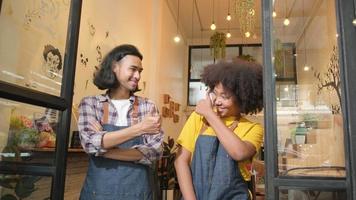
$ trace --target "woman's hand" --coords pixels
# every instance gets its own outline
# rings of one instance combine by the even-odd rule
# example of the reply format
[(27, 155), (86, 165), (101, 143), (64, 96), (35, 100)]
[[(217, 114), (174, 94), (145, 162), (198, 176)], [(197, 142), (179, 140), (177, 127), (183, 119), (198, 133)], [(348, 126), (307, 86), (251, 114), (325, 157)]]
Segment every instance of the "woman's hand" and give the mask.
[(213, 108), (213, 98), (212, 100), (207, 92), (205, 99), (200, 100), (197, 104), (195, 110), (195, 112), (204, 117), (212, 113), (214, 113)]

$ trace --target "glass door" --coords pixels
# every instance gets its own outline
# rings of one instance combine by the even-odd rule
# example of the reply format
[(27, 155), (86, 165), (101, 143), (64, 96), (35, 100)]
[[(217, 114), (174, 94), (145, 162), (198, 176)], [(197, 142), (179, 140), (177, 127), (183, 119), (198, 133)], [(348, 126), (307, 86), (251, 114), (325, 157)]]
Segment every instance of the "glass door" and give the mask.
[(44, 1), (30, 0), (0, 0), (0, 110), (1, 114), (0, 121), (0, 199), (63, 199), (66, 155), (72, 106), (72, 100), (75, 65), (81, 8), (81, 1), (59, 0)]
[[(350, 105), (346, 104), (354, 97), (349, 92), (353, 93), (347, 86), (347, 81), (354, 82), (348, 78), (346, 71), (355, 67), (353, 58), (346, 63), (343, 56), (355, 51), (355, 39), (350, 40), (351, 44), (343, 43), (344, 31), (354, 29), (350, 20), (349, 24), (342, 27), (344, 22), (342, 6), (347, 6), (355, 9), (353, 1), (315, 0), (275, 0), (267, 2), (263, 0), (264, 33), (265, 99), (265, 121), (266, 180), (267, 195), (268, 199), (354, 199), (351, 181), (350, 169), (354, 155), (349, 149), (353, 142), (349, 138), (351, 133), (348, 125), (356, 123), (350, 112)], [(346, 46), (350, 47), (345, 51)]]

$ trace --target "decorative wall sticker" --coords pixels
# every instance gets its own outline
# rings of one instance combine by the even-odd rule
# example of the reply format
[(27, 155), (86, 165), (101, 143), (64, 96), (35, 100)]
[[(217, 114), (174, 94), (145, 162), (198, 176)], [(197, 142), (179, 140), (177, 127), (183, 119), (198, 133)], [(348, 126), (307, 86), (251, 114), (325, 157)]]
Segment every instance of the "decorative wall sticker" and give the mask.
[(89, 34), (92, 36), (94, 36), (96, 32), (96, 29), (94, 25), (89, 22), (88, 21), (89, 30)]
[(62, 69), (62, 57), (60, 52), (59, 49), (49, 44), (44, 46), (43, 56), (44, 60), (43, 69), (45, 73), (46, 76), (53, 79), (58, 76), (58, 72)]
[(31, 8), (26, 10), (24, 17), (24, 27), (27, 31), (30, 27), (37, 29), (50, 33), (48, 34), (54, 38), (56, 38), (58, 34), (58, 20), (60, 13), (60, 6), (63, 5), (59, 0), (45, 0), (47, 1), (41, 0), (43, 1), (28, 1), (28, 4), (33, 4), (27, 6), (27, 7)]
[(101, 48), (98, 44), (96, 48), (97, 54), (97, 58), (96, 59), (98, 63), (101, 63), (102, 62), (102, 58), (103, 56), (102, 55)]
[(41, 18), (38, 10), (27, 10), (25, 14), (24, 25), (25, 23), (26, 27), (31, 25), (32, 21), (36, 18), (39, 18), (37, 19)]
[(105, 38), (108, 38), (109, 36), (109, 31), (106, 31)]
[(89, 60), (88, 57), (85, 57), (82, 52), (80, 55), (80, 61), (82, 65), (83, 63), (84, 67), (87, 67), (87, 64)]
[(318, 91), (317, 94), (321, 94), (322, 90), (326, 90), (330, 92), (335, 92), (337, 97), (337, 102), (331, 104), (332, 113), (335, 114), (339, 114), (341, 111), (341, 84), (340, 77), (339, 62), (338, 49), (336, 45), (334, 45), (333, 48), (329, 63), (328, 62), (327, 70), (326, 72), (322, 74), (319, 72), (314, 70), (314, 76), (318, 81), (317, 87)]
[(85, 90), (86, 90), (88, 86), (89, 80), (86, 80), (85, 86)]

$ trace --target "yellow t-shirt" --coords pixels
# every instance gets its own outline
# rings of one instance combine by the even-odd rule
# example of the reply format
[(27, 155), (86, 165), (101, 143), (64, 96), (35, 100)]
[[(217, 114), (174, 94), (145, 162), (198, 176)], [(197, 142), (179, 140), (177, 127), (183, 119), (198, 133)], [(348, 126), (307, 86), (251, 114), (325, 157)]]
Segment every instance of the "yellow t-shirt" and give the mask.
[[(194, 153), (195, 145), (197, 139), (199, 135), (200, 130), (203, 124), (203, 118), (194, 111), (190, 116), (183, 128), (176, 142), (193, 154)], [(239, 122), (237, 127), (233, 132), (244, 141), (247, 141), (254, 145), (256, 149), (256, 152), (258, 152), (260, 148), (263, 141), (263, 129), (261, 125), (257, 123), (252, 122), (242, 117)], [(248, 169), (247, 170), (247, 165), (251, 163), (250, 159), (245, 161), (240, 161), (239, 166), (241, 173), (243, 177), (246, 181), (249, 181), (251, 175)], [(235, 118), (231, 117), (222, 119), (227, 126), (230, 126), (233, 122)], [(208, 127), (203, 134), (206, 135), (211, 135), (215, 136), (214, 130), (210, 127)]]

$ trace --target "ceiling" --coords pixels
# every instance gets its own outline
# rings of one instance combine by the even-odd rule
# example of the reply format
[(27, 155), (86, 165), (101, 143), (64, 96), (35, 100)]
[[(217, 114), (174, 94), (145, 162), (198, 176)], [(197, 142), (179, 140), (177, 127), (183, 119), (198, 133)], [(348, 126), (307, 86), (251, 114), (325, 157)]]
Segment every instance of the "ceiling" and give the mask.
[[(236, 0), (172, 0), (167, 0), (167, 4), (175, 19), (177, 19), (178, 7), (178, 1), (179, 1), (179, 30), (183, 37), (189, 40), (193, 39), (197, 41), (208, 39), (214, 32), (209, 29), (214, 17), (217, 30), (226, 33), (229, 29), (232, 36), (231, 36), (230, 40), (237, 39), (242, 40), (240, 39), (250, 40), (251, 43), (257, 43), (261, 42), (261, 32), (262, 28), (261, 21), (261, 0), (254, 0), (255, 18), (255, 25), (250, 38), (243, 37), (235, 12), (235, 6)], [(275, 34), (278, 34), (286, 36), (288, 41), (293, 40), (293, 42), (297, 41), (302, 34), (313, 9), (318, 8), (323, 0), (274, 0), (274, 9), (278, 15), (274, 19), (274, 24)], [(291, 23), (287, 28), (283, 25), (283, 21), (286, 15), (289, 18)], [(225, 19), (229, 11), (233, 19), (229, 22)], [(230, 43), (228, 39), (226, 43)]]

